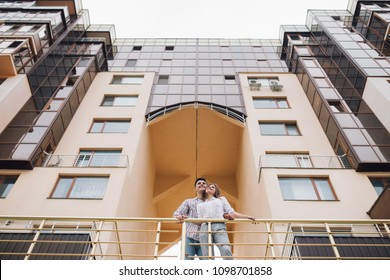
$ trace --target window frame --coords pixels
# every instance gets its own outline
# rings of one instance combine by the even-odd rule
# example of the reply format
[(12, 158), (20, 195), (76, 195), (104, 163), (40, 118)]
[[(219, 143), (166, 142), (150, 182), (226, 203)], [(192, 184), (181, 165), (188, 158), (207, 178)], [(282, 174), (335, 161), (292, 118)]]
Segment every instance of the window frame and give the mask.
[[(303, 153), (301, 152), (297, 153), (279, 152), (266, 152), (267, 161), (269, 161), (269, 157), (276, 157), (274, 158), (281, 157), (283, 161), (283, 156), (287, 159), (293, 159), (294, 161), (294, 166), (277, 166), (275, 167), (286, 168), (314, 168), (314, 165), (311, 158), (310, 154), (307, 152)], [(275, 165), (270, 165), (273, 166)]]
[(96, 165), (96, 163), (94, 157), (97, 156), (97, 158), (100, 156), (108, 155), (112, 157), (112, 158), (117, 157), (117, 161), (119, 161), (119, 159), (122, 154), (122, 149), (80, 149), (77, 157), (74, 164), (75, 167), (98, 167), (117, 166), (115, 165)]
[[(0, 177), (0, 184), (1, 188), (0, 189), (1, 193), (0, 194), (0, 198), (6, 198), (16, 183), (19, 177), (19, 175), (5, 175), (1, 174)], [(6, 187), (5, 186), (3, 190), (4, 181), (5, 182), (5, 181), (10, 178), (13, 178), (14, 180), (13, 184), (10, 186)]]
[[(108, 175), (98, 175), (92, 176), (80, 175), (68, 176), (64, 175), (62, 176), (60, 175), (57, 179), (55, 185), (48, 198), (51, 199), (76, 199), (97, 200), (102, 200), (104, 197), (108, 184), (110, 176)], [(76, 182), (78, 178), (103, 178), (107, 179), (107, 182), (102, 193), (102, 197), (70, 197), (71, 194), (75, 186)], [(66, 197), (53, 197), (57, 189), (58, 185), (61, 180), (62, 179), (72, 179), (72, 181), (66, 193)]]
[[(378, 196), (381, 195), (381, 194), (386, 187), (390, 185), (390, 181), (390, 177), (369, 177), (370, 182), (372, 185), (375, 191), (378, 195)], [(382, 189), (380, 193), (378, 190), (378, 187), (374, 185), (373, 180), (377, 181), (381, 181), (382, 185)], [(387, 183), (388, 181), (389, 183)]]
[[(145, 77), (144, 75), (113, 75), (111, 80), (110, 85), (139, 85), (143, 84), (143, 81)], [(125, 78), (135, 79), (135, 81), (134, 82), (126, 81), (128, 82), (123, 82), (124, 77)], [(141, 81), (137, 81), (138, 78)]]
[[(302, 136), (302, 135), (298, 126), (296, 122), (285, 122), (281, 121), (275, 122), (268, 122), (260, 121), (258, 122), (261, 136)], [(283, 125), (285, 132), (285, 134), (263, 134), (262, 131), (261, 126), (262, 124), (271, 125), (271, 124), (276, 125)], [(292, 125), (295, 127), (297, 134), (290, 134), (288, 128), (289, 126), (293, 126)]]
[[(127, 134), (130, 126), (131, 120), (101, 120), (97, 119), (99, 120), (93, 120), (93, 121), (88, 132), (89, 133), (94, 133), (92, 134), (99, 133), (105, 133), (109, 134), (110, 133)], [(108, 122), (113, 122), (111, 123), (118, 122), (126, 122), (128, 123), (128, 127), (126, 132), (105, 132), (104, 130)], [(92, 131), (93, 128), (96, 123), (103, 123), (102, 127), (101, 127), (100, 131)]]
[[(278, 175), (278, 180), (281, 193), (282, 197), (284, 201), (323, 201), (328, 202), (339, 201), (329, 177), (304, 177), (306, 176), (299, 177), (279, 176)], [(285, 198), (283, 194), (282, 185), (281, 187), (280, 180), (283, 179), (309, 179), (311, 183), (311, 185), (317, 198), (318, 199), (293, 199)], [(330, 191), (333, 197), (333, 199), (322, 199), (318, 187), (315, 183), (315, 180), (326, 180)]]
[[(256, 96), (252, 98), (253, 102), (253, 105), (255, 109), (291, 109), (290, 105), (287, 99), (287, 97), (256, 97)], [(275, 103), (275, 107), (256, 107), (255, 101), (257, 100), (269, 100), (274, 102)], [(280, 107), (278, 101), (283, 101), (286, 103), (287, 107)]]
[[(115, 95), (107, 94), (103, 96), (103, 99), (100, 106), (105, 107), (135, 107), (138, 100), (139, 95)], [(115, 99), (117, 98), (130, 98), (130, 99), (134, 98), (136, 102), (132, 105), (115, 105)], [(112, 103), (111, 105), (106, 105), (104, 104), (107, 98), (113, 98)]]

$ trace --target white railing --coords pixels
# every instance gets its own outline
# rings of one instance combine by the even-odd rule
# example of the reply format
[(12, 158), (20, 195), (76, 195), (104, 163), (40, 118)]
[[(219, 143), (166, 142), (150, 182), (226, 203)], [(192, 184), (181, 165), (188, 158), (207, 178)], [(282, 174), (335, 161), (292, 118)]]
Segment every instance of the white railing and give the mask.
[(41, 167), (128, 167), (128, 155), (112, 154), (87, 154), (69, 155), (65, 155), (45, 154), (45, 159)]
[(315, 168), (334, 169), (338, 169), (351, 168), (346, 155), (340, 156), (315, 156), (303, 154), (269, 154), (265, 155), (260, 155), (260, 169), (263, 168)]
[[(226, 222), (234, 259), (284, 260), (307, 259), (390, 259), (390, 220), (293, 220), (259, 219), (255, 221), (243, 220), (203, 220), (199, 219), (185, 220), (182, 224), (172, 218), (118, 218), (56, 217), (38, 217), (0, 216), (0, 259), (75, 259), (98, 260), (138, 260), (183, 259), (185, 244), (180, 242), (180, 235), (184, 241), (185, 229), (188, 222)], [(209, 255), (202, 258), (222, 258), (223, 256), (213, 256)], [(201, 245), (212, 246), (215, 244), (208, 243)]]

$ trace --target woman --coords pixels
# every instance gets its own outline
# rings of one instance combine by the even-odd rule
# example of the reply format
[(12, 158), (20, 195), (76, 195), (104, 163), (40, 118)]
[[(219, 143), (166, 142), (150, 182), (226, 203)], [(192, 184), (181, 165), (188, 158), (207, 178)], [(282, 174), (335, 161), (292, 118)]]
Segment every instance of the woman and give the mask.
[[(217, 184), (213, 183), (206, 187), (203, 198), (204, 202), (197, 205), (198, 217), (206, 219), (224, 219), (224, 214), (228, 214), (229, 218), (247, 218), (251, 220), (255, 220), (254, 217), (235, 212), (224, 196), (220, 196), (220, 190)], [(226, 224), (222, 221), (217, 223), (211, 223), (211, 230), (212, 242), (216, 244), (223, 259), (229, 260), (233, 259), (231, 248), (227, 232), (226, 231)], [(205, 245), (201, 245), (202, 255), (207, 256), (209, 255), (207, 242), (208, 244), (208, 223), (202, 223), (199, 235), (199, 241)]]

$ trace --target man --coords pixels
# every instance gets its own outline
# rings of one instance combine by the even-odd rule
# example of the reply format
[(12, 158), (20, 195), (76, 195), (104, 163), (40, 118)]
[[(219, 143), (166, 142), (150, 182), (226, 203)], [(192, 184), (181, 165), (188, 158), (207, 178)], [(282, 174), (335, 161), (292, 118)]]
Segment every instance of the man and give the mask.
[[(195, 180), (195, 185), (196, 197), (191, 199), (184, 200), (177, 210), (174, 212), (173, 217), (181, 221), (187, 218), (198, 218), (197, 209), (197, 205), (203, 202), (203, 194), (207, 185), (206, 178), (200, 177)], [(191, 243), (195, 244), (199, 244), (199, 236), (198, 232), (200, 227), (200, 225), (192, 223), (187, 223), (186, 227), (185, 254), (185, 260), (193, 260), (195, 256), (201, 257), (202, 253), (200, 245), (191, 245)], [(202, 260), (204, 258), (199, 258)]]

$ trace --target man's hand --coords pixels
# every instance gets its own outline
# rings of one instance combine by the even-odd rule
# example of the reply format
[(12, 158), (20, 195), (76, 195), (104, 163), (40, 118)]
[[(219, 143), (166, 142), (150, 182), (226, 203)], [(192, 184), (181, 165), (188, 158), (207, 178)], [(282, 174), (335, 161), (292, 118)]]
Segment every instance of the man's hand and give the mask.
[(181, 215), (174, 217), (180, 221), (184, 221), (183, 220), (189, 217), (185, 215)]
[(230, 220), (234, 220), (235, 217), (233, 213), (227, 214), (229, 213), (224, 213), (224, 216), (223, 214), (224, 219)]

